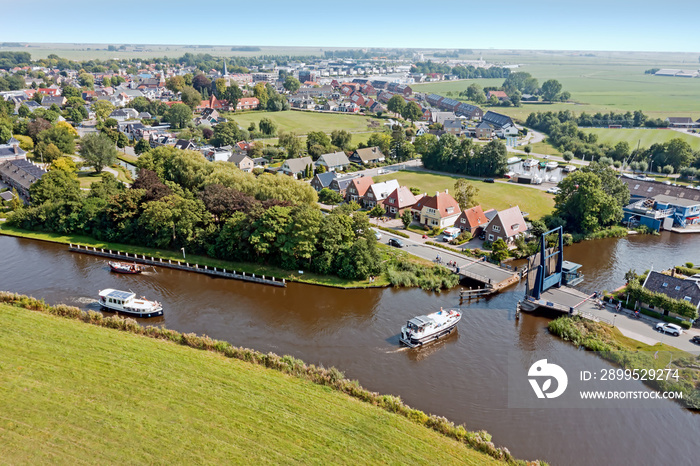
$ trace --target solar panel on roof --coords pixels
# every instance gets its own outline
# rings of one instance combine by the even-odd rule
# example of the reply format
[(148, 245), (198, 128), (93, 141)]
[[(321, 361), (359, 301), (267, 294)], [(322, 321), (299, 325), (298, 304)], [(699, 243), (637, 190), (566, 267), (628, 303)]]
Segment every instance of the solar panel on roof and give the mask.
[(133, 295), (134, 293), (124, 291), (114, 290), (107, 295), (107, 297), (115, 299), (124, 300), (125, 300)]

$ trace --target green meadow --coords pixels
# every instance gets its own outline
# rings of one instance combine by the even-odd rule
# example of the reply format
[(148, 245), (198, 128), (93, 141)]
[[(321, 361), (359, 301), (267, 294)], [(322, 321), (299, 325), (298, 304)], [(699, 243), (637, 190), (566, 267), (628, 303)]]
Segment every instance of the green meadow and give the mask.
[(294, 111), (290, 110), (279, 112), (264, 112), (260, 111), (233, 113), (225, 112), (226, 118), (236, 121), (240, 126), (247, 128), (252, 121), (257, 125), (262, 118), (267, 118), (271, 120), (277, 125), (278, 131), (294, 132), (300, 135), (313, 131), (321, 131), (329, 133), (335, 130), (345, 130), (352, 133), (372, 131), (382, 131), (384, 120), (364, 116), (347, 114), (325, 113)]
[(597, 128), (581, 128), (586, 132), (596, 134), (600, 143), (607, 143), (613, 146), (619, 142), (624, 141), (628, 142), (632, 149), (636, 148), (638, 144), (640, 148), (647, 148), (655, 143), (663, 143), (675, 138), (679, 138), (689, 143), (694, 150), (700, 150), (700, 137), (693, 136), (689, 134), (667, 129), (619, 129)]
[(0, 456), (4, 464), (341, 464), (497, 464), (495, 459), (403, 417), (310, 381), (211, 352), (11, 306), (0, 303), (0, 446)]

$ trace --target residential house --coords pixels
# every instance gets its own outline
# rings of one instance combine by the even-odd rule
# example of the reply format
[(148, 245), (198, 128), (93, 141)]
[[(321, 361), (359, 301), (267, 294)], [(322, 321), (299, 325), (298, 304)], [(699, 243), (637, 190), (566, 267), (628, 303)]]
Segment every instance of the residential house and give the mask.
[(13, 188), (17, 189), (18, 193), (25, 198), (29, 198), (29, 194), (30, 187), (46, 173), (46, 171), (26, 159), (20, 159), (6, 160), (0, 159), (0, 180)]
[(485, 239), (492, 243), (499, 239), (503, 239), (511, 247), (515, 240), (525, 234), (528, 228), (521, 211), (518, 206), (516, 206), (498, 212), (485, 229)]
[(67, 99), (65, 97), (58, 95), (60, 96), (46, 96), (42, 97), (41, 106), (48, 109), (54, 104), (61, 108), (67, 103)]
[(483, 116), (482, 120), (492, 125), (497, 136), (503, 137), (518, 134), (518, 129), (512, 119), (508, 116), (489, 111)]
[(623, 208), (623, 223), (646, 226), (651, 229), (657, 231), (662, 228), (669, 229), (677, 226), (684, 227), (690, 224), (700, 224), (700, 191), (684, 186), (674, 186), (654, 181), (645, 181), (623, 176), (619, 179), (628, 185), (631, 197), (631, 204)]
[[(665, 119), (669, 124), (670, 127), (678, 127), (685, 128), (694, 127), (695, 125), (694, 121), (689, 117), (669, 117)], [(43, 100), (42, 103), (43, 105)]]
[(351, 162), (360, 164), (379, 163), (385, 161), (385, 155), (381, 152), (377, 146), (372, 147), (364, 148), (355, 150), (349, 159)]
[(254, 160), (246, 155), (240, 154), (232, 154), (228, 161), (234, 164), (241, 170), (245, 172), (252, 172), (255, 166)]
[(196, 145), (191, 141), (189, 140), (179, 139), (175, 142), (174, 146), (176, 149), (187, 150), (194, 150), (196, 149)]
[(297, 176), (301, 173), (303, 175), (308, 165), (309, 166), (313, 167), (313, 159), (308, 156), (304, 157), (285, 160), (281, 167), (281, 171), (285, 174), (291, 176)]
[[(700, 283), (694, 280), (689, 280), (675, 276), (675, 270), (672, 268), (672, 275), (667, 275), (654, 271), (650, 271), (645, 280), (642, 286), (649, 291), (663, 294), (672, 299), (689, 301), (696, 309), (700, 309)], [(646, 307), (662, 313), (669, 316), (669, 311), (661, 309), (657, 309), (645, 303), (641, 303)]]
[(381, 205), (382, 203), (391, 193), (399, 188), (399, 184), (397, 180), (386, 180), (388, 181), (373, 184), (369, 186), (364, 196), (361, 197), (361, 203), (368, 208), (372, 208), (379, 204)]
[(401, 186), (392, 192), (384, 199), (382, 203), (388, 215), (396, 217), (402, 215), (404, 211), (409, 210), (418, 202), (419, 197), (414, 196), (408, 187), (404, 186)]
[(269, 161), (267, 158), (263, 157), (255, 157), (257, 158), (253, 158), (254, 166), (254, 168), (265, 168), (269, 165)]
[(323, 110), (330, 111), (338, 111), (339, 107), (337, 103), (336, 102), (332, 100), (328, 100), (323, 106)]
[(431, 113), (431, 118), (430, 123), (438, 123), (444, 125), (445, 121), (450, 120), (455, 120), (456, 116), (454, 112), (449, 112), (435, 111)]
[(321, 155), (315, 163), (315, 167), (325, 166), (327, 171), (345, 171), (350, 164), (350, 162), (348, 158), (344, 152), (340, 151), (338, 152), (330, 153)]
[(493, 138), (494, 134), (494, 129), (492, 125), (485, 121), (481, 121), (474, 130), (474, 134), (476, 138), (481, 139), (489, 139)]
[(110, 113), (109, 118), (112, 118), (118, 121), (134, 120), (138, 118), (139, 112), (132, 108), (121, 108), (115, 110)]
[(200, 113), (207, 109), (210, 109), (219, 111), (223, 111), (228, 109), (228, 102), (224, 100), (218, 100), (214, 94), (207, 100), (202, 100), (200, 103), (195, 109), (196, 113)]
[(337, 175), (335, 172), (329, 172), (319, 173), (315, 175), (310, 184), (316, 191), (320, 191), (325, 188), (329, 188), (332, 181), (336, 179)]
[(257, 109), (260, 103), (256, 97), (243, 97), (239, 99), (236, 105), (236, 111), (254, 110)]
[(445, 120), (443, 124), (444, 125), (444, 129), (447, 133), (455, 135), (460, 135), (462, 132), (462, 121), (458, 119), (454, 119), (452, 120)]
[(0, 144), (0, 163), (12, 160), (26, 160), (26, 156), (27, 152), (21, 149), (19, 141), (12, 136), (5, 144)]
[(357, 177), (355, 174), (351, 176), (337, 177), (330, 182), (329, 189), (330, 189), (338, 193), (345, 199), (347, 193), (347, 189), (350, 185), (353, 179)]
[(420, 207), (420, 223), (426, 226), (444, 228), (453, 226), (461, 212), (458, 202), (445, 190), (445, 192), (436, 192), (435, 196), (426, 196), (417, 203)]
[(204, 157), (211, 162), (225, 161), (229, 161), (229, 160), (233, 154), (231, 146), (225, 146), (221, 147), (210, 147), (202, 150)]
[(460, 103), (454, 110), (456, 114), (460, 115), (472, 120), (481, 120), (484, 114), (482, 109), (476, 106), (470, 104), (464, 103)]
[(504, 91), (492, 90), (493, 91), (488, 91), (487, 95), (487, 99), (489, 99), (492, 97), (496, 97), (499, 101), (503, 101), (508, 99), (508, 95)]
[(347, 202), (354, 201), (359, 203), (361, 199), (366, 193), (368, 189), (373, 183), (372, 177), (358, 177), (352, 179), (346, 189), (345, 199)]
[(473, 235), (471, 236), (478, 236), (484, 228), (488, 225), (489, 221), (484, 212), (481, 206), (477, 206), (464, 210), (457, 219), (455, 223), (455, 227), (459, 227), (461, 231), (467, 231)]

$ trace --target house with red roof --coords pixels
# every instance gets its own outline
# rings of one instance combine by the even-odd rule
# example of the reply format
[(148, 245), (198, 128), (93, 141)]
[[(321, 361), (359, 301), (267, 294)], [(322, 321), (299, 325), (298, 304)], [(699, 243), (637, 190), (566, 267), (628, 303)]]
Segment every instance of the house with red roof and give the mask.
[(524, 235), (527, 231), (528, 227), (518, 206), (516, 206), (498, 212), (485, 229), (485, 239), (492, 242), (502, 238), (511, 247), (516, 239)]
[(236, 111), (253, 110), (258, 109), (260, 102), (257, 97), (243, 97), (238, 100), (236, 107)]
[(224, 100), (220, 100), (216, 98), (213, 94), (208, 100), (202, 100), (195, 110), (199, 113), (206, 109), (213, 109), (222, 111), (228, 109), (228, 102)]
[(471, 236), (478, 236), (484, 228), (488, 225), (489, 221), (481, 206), (477, 206), (464, 210), (457, 219), (454, 226), (460, 228), (461, 231), (467, 231), (473, 235)]
[(349, 185), (346, 190), (345, 199), (347, 202), (354, 201), (359, 203), (361, 198), (365, 195), (368, 189), (373, 183), (372, 177), (362, 177), (354, 178)]
[(36, 92), (41, 93), (48, 95), (46, 96), (57, 96), (61, 95), (61, 89), (59, 88), (38, 88)]
[(460, 215), (461, 211), (458, 203), (445, 189), (445, 192), (436, 192), (435, 196), (430, 196), (421, 200), (420, 223), (426, 226), (444, 228), (452, 226)]
[(413, 195), (408, 187), (404, 186), (400, 186), (387, 196), (382, 203), (384, 208), (389, 216), (396, 217), (402, 215), (404, 211), (409, 210), (417, 203), (420, 197)]
[(502, 101), (508, 99), (508, 97), (505, 91), (489, 91), (487, 94), (487, 98), (489, 99), (493, 96), (494, 96), (500, 101)]

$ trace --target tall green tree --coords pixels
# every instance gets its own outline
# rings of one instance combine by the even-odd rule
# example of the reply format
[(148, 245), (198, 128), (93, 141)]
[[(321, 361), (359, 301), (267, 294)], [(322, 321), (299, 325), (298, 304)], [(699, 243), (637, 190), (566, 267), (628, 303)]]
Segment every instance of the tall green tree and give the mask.
[(194, 88), (190, 86), (185, 86), (181, 92), (181, 98), (182, 102), (186, 105), (193, 111), (197, 106), (201, 104), (202, 99), (202, 95)]
[(190, 107), (184, 104), (180, 103), (172, 104), (172, 107), (166, 111), (164, 118), (165, 121), (169, 122), (174, 129), (182, 128), (187, 126), (192, 119), (192, 111)]
[(411, 101), (405, 105), (400, 113), (403, 118), (412, 122), (413, 122), (421, 118), (423, 114), (421, 107), (415, 102)]
[(562, 90), (562, 86), (560, 82), (554, 79), (546, 80), (542, 85), (541, 92), (545, 101), (554, 101)]
[(349, 148), (352, 137), (350, 133), (345, 130), (333, 130), (331, 134), (331, 144), (337, 147), (342, 150), (346, 150)]
[(607, 193), (603, 188), (601, 178), (591, 172), (577, 171), (567, 177), (559, 183), (560, 193), (555, 196), (555, 214), (566, 221), (567, 230), (574, 232), (587, 234), (619, 222), (623, 217), (622, 208), (616, 201), (614, 197)]
[(231, 83), (231, 84), (226, 90), (224, 95), (224, 99), (228, 101), (229, 106), (233, 112), (235, 111), (238, 101), (243, 97), (243, 93), (239, 86), (235, 83)]
[(97, 173), (101, 172), (104, 167), (116, 163), (117, 150), (113, 141), (106, 135), (102, 133), (88, 133), (82, 139), (79, 153), (84, 160), (86, 164), (94, 168)]
[(289, 75), (285, 78), (283, 86), (290, 94), (294, 94), (298, 91), (301, 86), (301, 84), (299, 80), (294, 77), (290, 75)]
[(470, 183), (465, 179), (461, 178), (455, 183), (454, 188), (453, 197), (458, 203), (461, 210), (465, 210), (476, 205), (477, 205), (476, 197), (479, 190), (471, 183)]
[(387, 108), (389, 111), (399, 115), (401, 114), (406, 104), (404, 97), (398, 94), (392, 96), (387, 103)]

